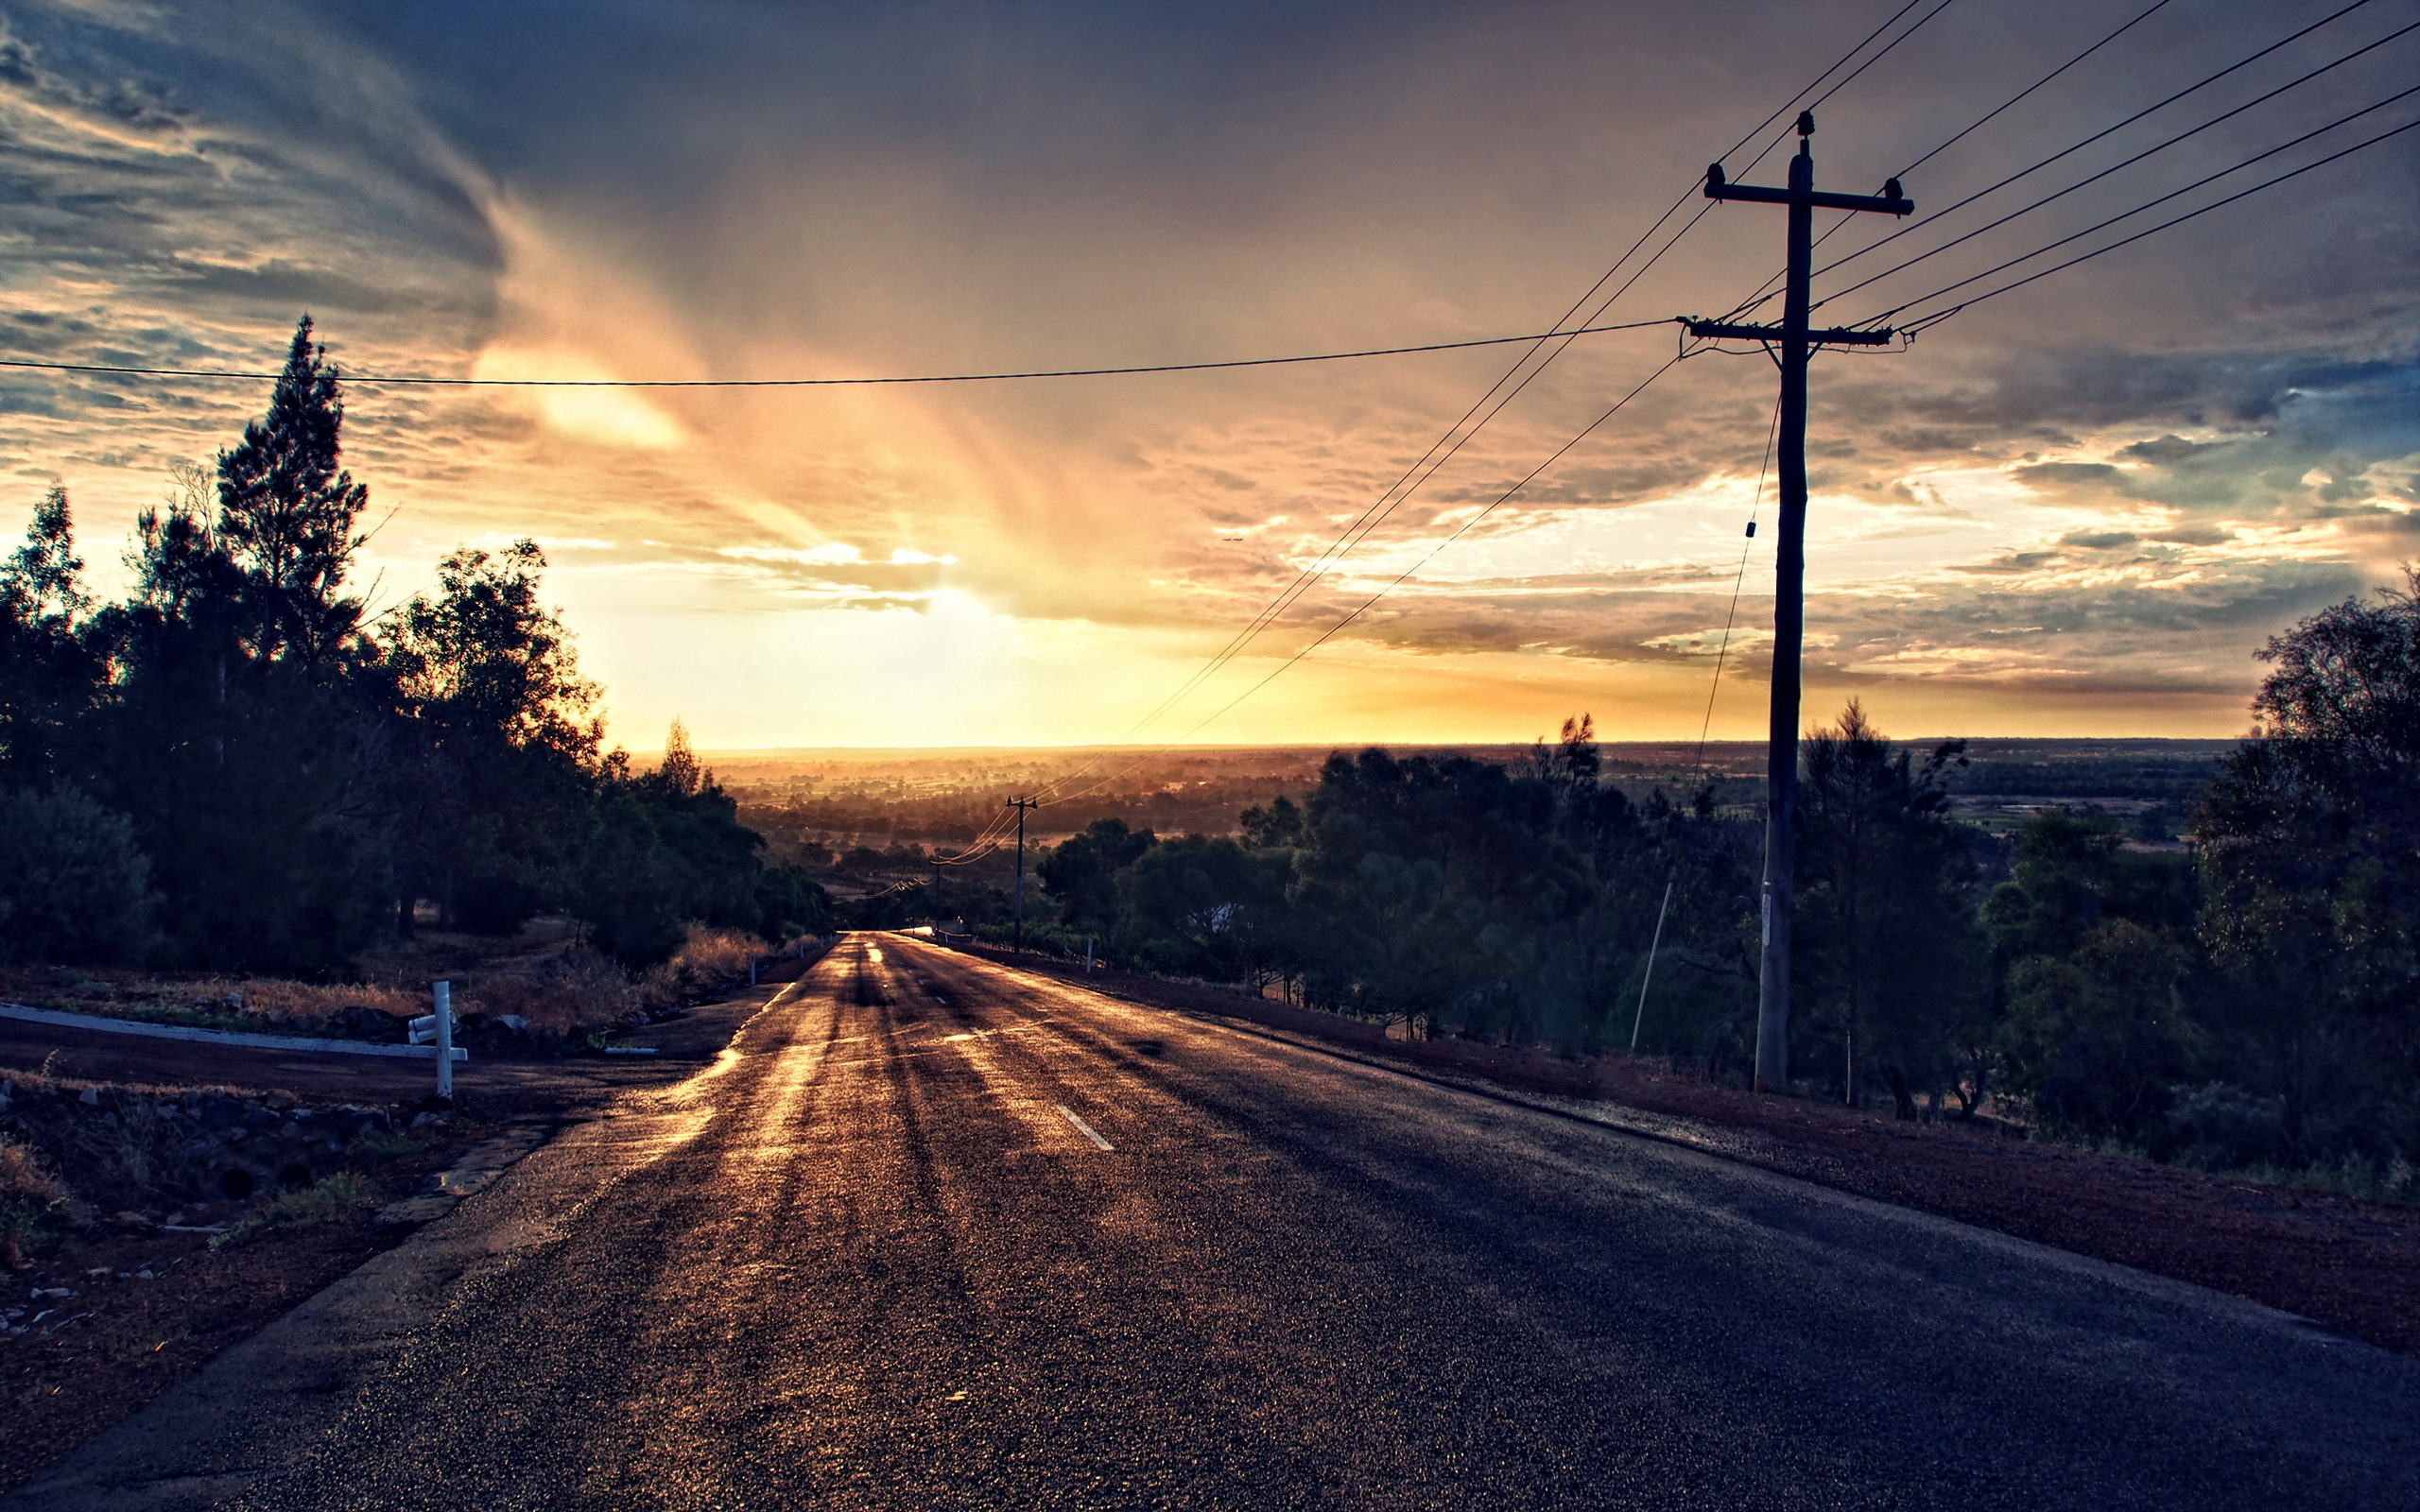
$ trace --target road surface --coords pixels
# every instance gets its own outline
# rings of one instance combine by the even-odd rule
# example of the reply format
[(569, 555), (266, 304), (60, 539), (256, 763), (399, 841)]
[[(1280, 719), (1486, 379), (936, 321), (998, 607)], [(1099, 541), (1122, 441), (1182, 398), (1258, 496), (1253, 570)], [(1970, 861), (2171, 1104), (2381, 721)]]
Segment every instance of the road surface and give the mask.
[(755, 1019), (719, 1063), (685, 1086), (570, 1132), (463, 1208), (27, 1486), (7, 1506), (621, 1508), (2177, 1507), (2420, 1506), (2420, 1366), (2273, 1312), (1584, 1123), (1489, 1100), (1218, 1024), (1125, 1005), (893, 936), (857, 935)]

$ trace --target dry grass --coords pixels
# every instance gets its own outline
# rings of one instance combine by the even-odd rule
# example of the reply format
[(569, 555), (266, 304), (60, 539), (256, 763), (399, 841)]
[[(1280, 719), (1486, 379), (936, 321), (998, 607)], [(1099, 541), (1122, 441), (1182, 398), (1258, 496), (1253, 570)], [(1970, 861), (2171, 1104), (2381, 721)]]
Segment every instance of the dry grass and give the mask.
[(154, 974), (125, 971), (99, 971), (17, 970), (0, 973), (0, 998), (31, 1005), (166, 1022), (194, 1022), (219, 1028), (313, 1031), (348, 1007), (367, 1006), (400, 1018), (427, 1012), (425, 995), (372, 985), (322, 986), (274, 978)]
[(46, 1170), (34, 1150), (0, 1133), (0, 1200), (25, 1200), (48, 1205), (69, 1201), (70, 1194), (65, 1184)]
[(610, 1028), (626, 1020), (639, 1005), (639, 994), (626, 972), (606, 957), (583, 948), (576, 948), (517, 970), (497, 972), (475, 979), (471, 990), (457, 1001), (458, 1011), (476, 1011), (490, 1016), (517, 1015), (538, 1027), (572, 1036)]
[(577, 942), (565, 920), (541, 919), (511, 940), (423, 933), (418, 940), (387, 945), (364, 957), (368, 984), (323, 986), (281, 979), (38, 969), (0, 969), (0, 1000), (112, 1016), (259, 1032), (314, 1034), (349, 1009), (368, 1008), (402, 1021), (429, 1012), (425, 980), (452, 978), (457, 1013), (520, 1017), (534, 1026), (574, 1038), (612, 1030), (644, 1012), (684, 1006), (746, 977), (751, 960), (769, 954), (766, 943), (741, 932), (695, 926), (673, 959), (634, 980), (615, 963)]
[(751, 962), (768, 954), (768, 946), (754, 936), (736, 931), (692, 925), (685, 942), (671, 960), (646, 972), (638, 987), (641, 1001), (651, 1010), (683, 1006), (747, 976)]
[(73, 1194), (64, 1183), (45, 1169), (36, 1152), (0, 1133), (0, 1265), (11, 1270), (21, 1268), (43, 1218), (72, 1203)]
[(270, 1202), (233, 1228), (211, 1239), (208, 1247), (216, 1250), (240, 1242), (267, 1228), (305, 1227), (338, 1220), (379, 1200), (378, 1189), (366, 1176), (344, 1170), (309, 1185), (282, 1193)]

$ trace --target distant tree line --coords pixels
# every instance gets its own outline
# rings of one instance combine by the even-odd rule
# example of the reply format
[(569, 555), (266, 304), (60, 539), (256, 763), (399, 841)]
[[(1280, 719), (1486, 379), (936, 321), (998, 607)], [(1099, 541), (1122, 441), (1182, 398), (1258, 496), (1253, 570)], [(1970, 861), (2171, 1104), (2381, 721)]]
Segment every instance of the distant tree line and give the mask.
[[(1791, 1066), (1812, 1094), (1958, 1116), (1997, 1107), (2045, 1129), (2216, 1168), (2331, 1166), (2351, 1181), (2409, 1190), (2420, 1150), (2420, 578), (2409, 588), (2335, 606), (2270, 642), (2256, 735), (2219, 760), (2178, 848), (2091, 809), (2042, 813), (2010, 842), (1951, 817), (1946, 790), (1964, 758), (1961, 742), (1914, 752), (1883, 738), (1856, 705), (1803, 745)], [(1028, 941), (1073, 954), (1087, 944), (1121, 965), (1275, 990), (1305, 1005), (1411, 1024), (1416, 1030), (1591, 1052), (1630, 1043), (1739, 1075), (1752, 1057), (1755, 1014), (1761, 823), (1711, 801), (1630, 800), (1604, 778), (1585, 716), (1513, 765), (1452, 755), (1334, 754), (1309, 793), (1244, 811), (1237, 835), (1165, 837), (1104, 818), (1051, 850), (1036, 868), (1053, 918), (1028, 925)], [(1640, 1009), (1648, 950), (1668, 884), (1671, 900), (1650, 996)]]
[(86, 592), (65, 489), (51, 489), (21, 546), (0, 565), (0, 957), (66, 963), (121, 961), (326, 977), (345, 974), (366, 945), (413, 929), (415, 902), (433, 902), (442, 927), (508, 935), (543, 909), (569, 911), (597, 948), (632, 966), (665, 958), (695, 920), (776, 936), (823, 927), (826, 901), (802, 871), (762, 865), (760, 844), (675, 727), (662, 765), (638, 774), (621, 750), (603, 751), (596, 686), (579, 676), (570, 633), (539, 595), (544, 556), (526, 539), (496, 552), (462, 547), (440, 563), (436, 589), (372, 621), (352, 583), (369, 490), (341, 468), (341, 383), (302, 320), (265, 415), (210, 470), (181, 466), (166, 504), (138, 516), (126, 599), (97, 604)]

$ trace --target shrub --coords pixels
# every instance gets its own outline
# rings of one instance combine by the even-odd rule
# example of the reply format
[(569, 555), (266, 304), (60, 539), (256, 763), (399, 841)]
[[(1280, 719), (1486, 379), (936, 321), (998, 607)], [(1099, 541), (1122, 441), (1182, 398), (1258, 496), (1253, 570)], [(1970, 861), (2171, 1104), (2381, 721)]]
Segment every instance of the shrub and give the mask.
[(2278, 1160), (2287, 1152), (2281, 1100), (2256, 1097), (2232, 1085), (2213, 1082), (2176, 1089), (2153, 1152), (2177, 1162), (2210, 1169), (2234, 1169)]
[(123, 959), (141, 954), (148, 944), (149, 862), (136, 845), (132, 821), (70, 788), (49, 792), (0, 791), (0, 959), (82, 963)]
[(22, 1265), (44, 1221), (66, 1208), (73, 1199), (68, 1187), (43, 1166), (36, 1152), (0, 1133), (0, 1263), (13, 1269)]
[(639, 984), (639, 997), (646, 1007), (656, 1010), (681, 1006), (746, 977), (751, 962), (768, 953), (765, 943), (755, 936), (733, 930), (714, 929), (692, 924), (686, 939), (669, 960), (647, 972)]
[(307, 1186), (283, 1192), (267, 1206), (232, 1229), (213, 1237), (209, 1247), (218, 1249), (269, 1228), (308, 1226), (337, 1221), (378, 1200), (377, 1188), (358, 1172), (337, 1172)]
[(525, 881), (509, 876), (492, 875), (471, 878), (457, 888), (454, 899), (455, 924), (464, 932), (484, 936), (512, 936), (545, 905), (544, 892)]
[(570, 1035), (609, 1028), (626, 1020), (639, 1005), (639, 995), (628, 974), (614, 961), (593, 950), (577, 948), (549, 958), (531, 970), (496, 973), (479, 978), (472, 992), (457, 1003), (458, 1013), (475, 1010), (491, 1016), (517, 1015), (537, 1027)]

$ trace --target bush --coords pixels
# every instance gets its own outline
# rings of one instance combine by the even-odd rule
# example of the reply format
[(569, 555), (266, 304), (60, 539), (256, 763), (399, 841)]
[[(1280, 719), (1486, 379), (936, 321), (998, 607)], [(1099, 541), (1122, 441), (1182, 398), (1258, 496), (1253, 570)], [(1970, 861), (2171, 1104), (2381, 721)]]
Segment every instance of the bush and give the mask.
[(545, 905), (543, 892), (524, 881), (505, 876), (483, 876), (471, 879), (458, 886), (454, 897), (455, 925), (466, 933), (489, 936), (512, 936)]
[(2238, 1087), (2214, 1082), (2176, 1089), (2154, 1153), (2171, 1161), (2211, 1169), (2235, 1169), (2277, 1160), (2287, 1150), (2280, 1100), (2256, 1098)]
[(149, 862), (136, 845), (132, 821), (70, 788), (48, 792), (0, 792), (0, 960), (96, 963), (140, 955), (149, 943)]
[(217, 1249), (239, 1242), (268, 1228), (302, 1227), (339, 1220), (378, 1200), (378, 1189), (365, 1177), (353, 1171), (338, 1172), (309, 1185), (283, 1192), (262, 1210), (234, 1228), (211, 1239), (209, 1248)]
[(45, 1220), (62, 1211), (73, 1199), (67, 1186), (44, 1168), (36, 1152), (0, 1133), (0, 1264), (11, 1269), (22, 1266)]
[(765, 943), (751, 934), (691, 925), (685, 941), (669, 960), (645, 973), (637, 992), (643, 1005), (653, 1011), (681, 1007), (746, 977), (752, 962), (769, 953)]
[(550, 958), (531, 970), (493, 974), (479, 978), (471, 993), (457, 1005), (458, 1012), (475, 1010), (490, 1016), (517, 1015), (536, 1027), (570, 1036), (610, 1028), (628, 1020), (639, 1005), (639, 995), (628, 974), (616, 963), (593, 950), (576, 948)]

